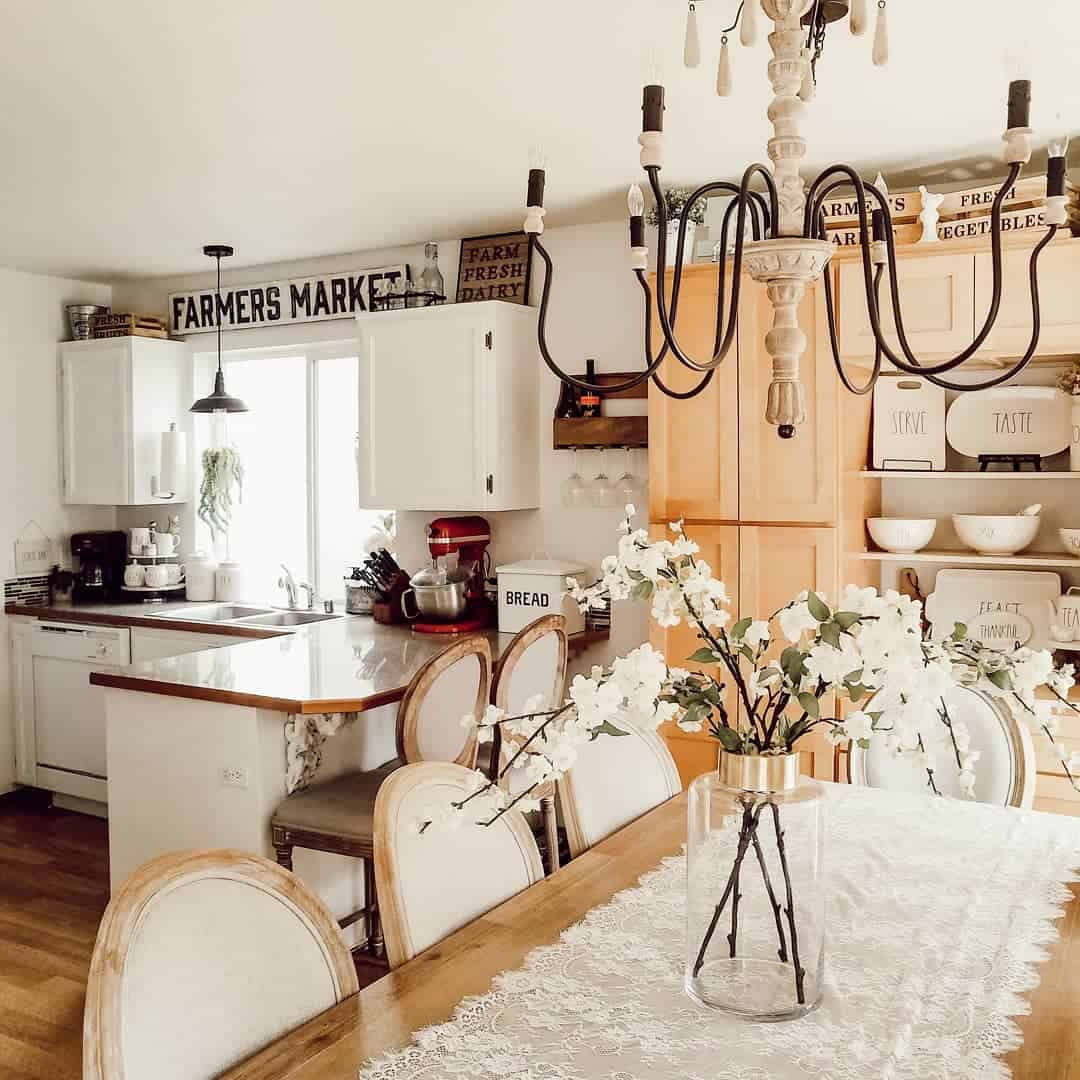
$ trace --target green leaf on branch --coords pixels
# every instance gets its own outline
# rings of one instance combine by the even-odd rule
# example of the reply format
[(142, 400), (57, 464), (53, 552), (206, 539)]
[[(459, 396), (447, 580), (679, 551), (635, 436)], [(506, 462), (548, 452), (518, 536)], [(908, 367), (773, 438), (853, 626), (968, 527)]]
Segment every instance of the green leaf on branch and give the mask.
[(746, 645), (742, 645), (738, 650), (739, 654), (743, 656), (750, 664), (754, 664), (755, 658), (753, 651)]
[(785, 745), (790, 746), (809, 730), (811, 723), (810, 718), (804, 718), (784, 728), (781, 735), (782, 741)]
[(838, 611), (833, 615), (833, 619), (840, 627), (844, 631), (848, 631), (853, 626), (860, 621), (861, 617), (858, 613), (843, 611)]
[(814, 592), (810, 591), (808, 595), (807, 601), (809, 612), (819, 623), (829, 621), (831, 613), (830, 610), (821, 598)]
[(848, 684), (847, 688), (851, 701), (856, 703), (862, 700), (865, 696), (867, 692), (866, 687), (859, 683)]
[(801, 708), (806, 712), (808, 716), (816, 719), (819, 715), (819, 703), (814, 694), (807, 692), (798, 693), (797, 699)]
[(635, 583), (631, 591), (631, 598), (635, 600), (647, 600), (651, 598), (654, 589), (653, 582), (648, 579), (643, 579)]
[(720, 742), (724, 749), (729, 752), (736, 753), (742, 749), (742, 738), (736, 731), (729, 727), (723, 726), (719, 726), (714, 729), (715, 736)]
[(592, 730), (591, 735), (591, 741), (595, 741), (599, 736), (604, 735), (619, 737), (628, 735), (628, 732), (624, 731), (605, 720), (602, 724)]
[(698, 648), (685, 662), (692, 663), (715, 664), (719, 662), (714, 650), (707, 647)]
[(736, 639), (743, 639), (753, 620), (748, 617), (737, 620), (731, 631), (731, 636)]
[(799, 649), (793, 646), (786, 647), (781, 656), (781, 667), (785, 675), (791, 683), (797, 686), (801, 681), (802, 676), (806, 673), (803, 662), (803, 655)]
[(819, 627), (819, 636), (821, 640), (833, 647), (839, 649), (840, 645), (841, 629), (834, 621), (828, 621), (822, 623)]
[(678, 722), (681, 724), (703, 724), (710, 713), (707, 706), (698, 702), (686, 709), (683, 715)]
[(867, 751), (870, 747), (870, 740), (867, 738), (861, 738), (857, 740), (857, 745), (862, 749)]
[(956, 622), (951, 636), (953, 641), (963, 641), (967, 636), (967, 625), (961, 622)]
[(1010, 673), (1003, 669), (987, 673), (988, 679), (998, 688), (1002, 690), (1010, 690), (1012, 685)]

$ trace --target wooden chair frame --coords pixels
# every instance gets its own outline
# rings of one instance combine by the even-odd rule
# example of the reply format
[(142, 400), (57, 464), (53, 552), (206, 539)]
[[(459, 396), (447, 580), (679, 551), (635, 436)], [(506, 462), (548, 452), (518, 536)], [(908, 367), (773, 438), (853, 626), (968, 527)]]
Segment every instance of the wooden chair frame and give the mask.
[[(529, 647), (550, 633), (556, 635), (558, 644), (556, 673), (549, 700), (556, 707), (562, 704), (565, 696), (568, 643), (564, 616), (555, 614), (541, 617), (518, 632), (502, 654), (492, 688), (492, 701), (499, 709), (508, 709), (510, 677)], [(547, 782), (536, 789), (533, 794), (540, 802), (548, 856), (547, 873), (558, 871), (560, 864), (556, 804), (556, 787), (554, 782)], [(504, 741), (508, 753), (515, 751), (520, 744), (520, 740), (505, 736), (497, 729), (492, 752), (492, 770), (496, 772), (501, 767)]]
[[(576, 857), (588, 849), (591, 845), (582, 825), (577, 801), (569, 784), (560, 781), (558, 785), (560, 802), (572, 857)], [(633, 731), (627, 737), (639, 739), (652, 749), (663, 772), (669, 796), (673, 797), (682, 791), (682, 783), (674, 760), (662, 738), (654, 733)], [(592, 843), (597, 843), (602, 838), (594, 838)], [(641, 812), (646, 813), (653, 808), (649, 807)], [(616, 737), (600, 735), (600, 738)]]
[[(375, 806), (375, 872), (378, 883), (380, 910), (387, 955), (392, 970), (418, 954), (406, 917), (395, 853), (395, 821), (405, 797), (419, 787), (452, 784), (465, 793), (471, 792), (471, 771), (455, 764), (431, 762), (407, 766), (394, 772), (380, 787)], [(520, 850), (530, 885), (542, 879), (544, 872), (536, 842), (524, 816), (515, 810), (509, 810), (500, 819), (504, 824), (510, 831)], [(429, 839), (434, 844), (441, 842), (436, 835)], [(463, 828), (482, 828), (478, 825), (467, 825)], [(462, 873), (468, 873), (468, 867), (462, 867)]]
[[(363, 862), (365, 903), (363, 907), (345, 916), (338, 924), (342, 930), (364, 919), (367, 940), (366, 951), (382, 962), (384, 951), (374, 863), (374, 839), (359, 839), (271, 824), (271, 838), (278, 864), (292, 871), (294, 847), (299, 847), (357, 859)], [(427, 661), (414, 675), (399, 705), (396, 723), (396, 744), (399, 758), (407, 764), (420, 761), (417, 733), (421, 705), (435, 680), (449, 667), (466, 656), (475, 655), (480, 663), (480, 677), (474, 711), (479, 717), (489, 701), (491, 683), (492, 655), (489, 642), (483, 636), (470, 636), (454, 643)], [(468, 733), (465, 746), (455, 763), (471, 768), (475, 767), (478, 746), (476, 728)], [(457, 725), (461, 717), (448, 717), (447, 722)]]
[(83, 1030), (83, 1080), (126, 1080), (122, 1042), (123, 1020), (123, 978), (128, 951), (155, 899), (172, 890), (205, 878), (237, 880), (270, 894), (295, 913), (322, 946), (338, 1003), (358, 992), (358, 981), (352, 957), (334, 919), (321, 900), (293, 875), (271, 861), (256, 855), (230, 850), (175, 852), (149, 861), (137, 870), (111, 899), (100, 926), (90, 966)]
[[(478, 717), (482, 714), (490, 698), (493, 665), (491, 648), (487, 638), (480, 636), (470, 636), (456, 642), (429, 660), (417, 671), (406, 690), (399, 707), (396, 732), (398, 757), (407, 764), (422, 761), (417, 735), (421, 706), (432, 686), (446, 670), (467, 656), (476, 656), (480, 665), (480, 678), (474, 712)], [(454, 762), (468, 768), (475, 768), (478, 746), (476, 728), (468, 732), (465, 746)], [(461, 718), (456, 716), (447, 718), (448, 722), (457, 725)]]

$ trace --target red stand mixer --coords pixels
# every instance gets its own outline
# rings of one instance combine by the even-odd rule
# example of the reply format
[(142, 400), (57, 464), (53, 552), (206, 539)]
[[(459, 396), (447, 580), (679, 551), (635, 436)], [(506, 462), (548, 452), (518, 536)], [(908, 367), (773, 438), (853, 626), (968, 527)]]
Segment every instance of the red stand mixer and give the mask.
[(449, 516), (435, 519), (428, 526), (428, 545), (435, 570), (423, 571), (410, 582), (416, 595), (440, 586), (426, 582), (428, 577), (445, 578), (444, 569), (451, 578), (458, 578), (464, 586), (464, 612), (449, 617), (425, 615), (420, 609), (422, 601), (416, 600), (417, 616), (412, 628), (423, 633), (460, 633), (483, 629), (492, 623), (494, 610), (485, 593), (485, 580), (490, 573), (491, 563), (488, 548), (491, 536), (489, 522), (481, 516)]

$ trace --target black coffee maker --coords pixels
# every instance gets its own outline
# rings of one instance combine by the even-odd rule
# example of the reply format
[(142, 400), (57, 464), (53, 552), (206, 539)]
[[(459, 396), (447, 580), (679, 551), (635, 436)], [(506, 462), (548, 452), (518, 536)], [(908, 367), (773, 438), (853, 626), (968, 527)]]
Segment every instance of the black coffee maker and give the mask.
[(71, 553), (76, 561), (72, 600), (76, 603), (113, 602), (119, 601), (127, 552), (127, 534), (121, 531), (92, 531), (72, 534), (71, 540)]

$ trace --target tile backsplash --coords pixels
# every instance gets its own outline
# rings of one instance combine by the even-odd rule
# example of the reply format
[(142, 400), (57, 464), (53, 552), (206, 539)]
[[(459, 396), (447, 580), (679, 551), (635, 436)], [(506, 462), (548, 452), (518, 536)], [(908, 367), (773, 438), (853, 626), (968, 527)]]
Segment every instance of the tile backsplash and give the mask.
[(46, 603), (48, 599), (49, 589), (48, 585), (49, 575), (42, 575), (10, 578), (4, 581), (4, 603)]

